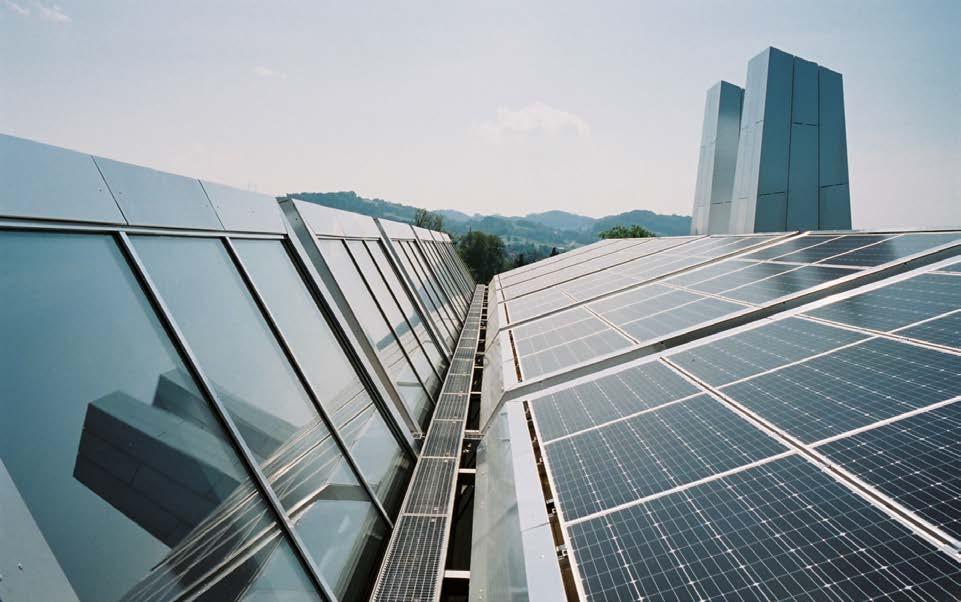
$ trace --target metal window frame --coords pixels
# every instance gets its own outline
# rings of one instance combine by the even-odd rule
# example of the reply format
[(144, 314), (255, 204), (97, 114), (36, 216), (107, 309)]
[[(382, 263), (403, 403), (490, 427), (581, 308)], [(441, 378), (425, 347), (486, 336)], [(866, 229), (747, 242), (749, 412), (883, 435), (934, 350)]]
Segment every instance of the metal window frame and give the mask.
[(126, 232), (122, 230), (114, 230), (113, 237), (161, 322), (195, 380), (202, 393), (212, 407), (240, 458), (253, 478), (259, 492), (273, 512), (275, 519), (311, 580), (325, 599), (332, 601), (339, 600), (322, 575), (318, 566), (288, 516), (280, 500), (257, 463), (255, 458), (200, 365), (199, 360), (186, 340), (170, 309), (162, 298)]
[(412, 239), (404, 242), (409, 242), (409, 248), (413, 250), (411, 253), (421, 261), (421, 265), (425, 268), (425, 272), (429, 274), (436, 284), (436, 288), (442, 292), (450, 307), (454, 308), (458, 314), (459, 320), (462, 324), (467, 314), (467, 308), (463, 303), (463, 299), (453, 295), (446, 285), (444, 281), (441, 280), (433, 263), (429, 260), (416, 239)]
[(432, 257), (437, 271), (453, 295), (457, 297), (460, 302), (464, 307), (465, 315), (469, 310), (469, 301), (464, 293), (457, 286), (452, 277), (448, 272), (444, 263), (437, 250), (429, 242), (418, 239), (416, 244), (423, 250), (425, 256)]
[[(451, 330), (452, 325), (455, 321), (447, 308), (442, 305), (436, 297), (432, 287), (423, 279), (423, 275), (418, 271), (417, 266), (413, 263), (402, 245), (395, 246), (391, 240), (391, 247), (396, 256), (398, 264), (403, 266), (408, 275), (413, 290), (423, 290), (429, 304), (438, 317), (434, 322), (440, 322), (444, 330), (452, 340), (451, 346), (452, 350), (457, 341), (456, 332)], [(426, 303), (422, 302), (422, 306), (426, 307)]]
[[(415, 252), (410, 245), (406, 244), (411, 241), (400, 240), (395, 241), (400, 249), (405, 255), (413, 267), (418, 273), (418, 277), (424, 282), (431, 292), (435, 303), (440, 303), (439, 307), (443, 310), (452, 324), (458, 329), (463, 325), (463, 318), (456, 313), (452, 303), (440, 287), (439, 283), (435, 282), (432, 274), (428, 272), (421, 258), (417, 257)], [(454, 339), (459, 338), (459, 335)]]

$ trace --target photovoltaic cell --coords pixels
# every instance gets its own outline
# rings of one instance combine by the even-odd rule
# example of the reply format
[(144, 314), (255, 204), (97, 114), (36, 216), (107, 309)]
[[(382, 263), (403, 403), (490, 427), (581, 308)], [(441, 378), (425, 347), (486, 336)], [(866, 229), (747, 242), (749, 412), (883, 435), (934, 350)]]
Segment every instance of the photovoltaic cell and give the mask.
[(958, 232), (952, 233), (929, 233), (905, 234), (846, 254), (831, 258), (828, 263), (839, 265), (846, 265), (871, 267), (906, 257), (961, 238)]
[(736, 262), (744, 268), (712, 279), (688, 285), (691, 289), (703, 292), (716, 294), (744, 285), (753, 283), (795, 269), (795, 266), (785, 264), (765, 263), (759, 263), (752, 265), (743, 265), (743, 262)]
[(627, 338), (605, 325), (605, 330), (556, 346), (534, 354), (521, 357), (521, 364), (525, 377), (530, 378), (552, 372), (629, 347), (632, 343)]
[(961, 349), (961, 312), (956, 312), (897, 332), (897, 334), (937, 344)]
[(564, 518), (571, 520), (636, 500), (786, 451), (786, 447), (707, 395), (702, 395), (674, 404), (666, 405), (653, 411), (546, 444), (545, 451)]
[(819, 446), (818, 450), (839, 465), (860, 477), (906, 507), (918, 513), (956, 538), (961, 539), (961, 412), (961, 403), (957, 402), (945, 406)]
[(698, 389), (660, 362), (650, 362), (568, 388), (531, 402), (531, 406), (537, 419), (542, 441), (547, 441), (697, 393)]
[(808, 247), (789, 254), (777, 257), (776, 261), (782, 261), (802, 263), (812, 263), (828, 259), (834, 256), (854, 250), (875, 243), (879, 242), (891, 237), (890, 235), (844, 235), (819, 245)]
[(889, 331), (961, 308), (961, 278), (931, 273), (926, 273), (835, 302), (805, 313), (813, 316), (859, 327), (883, 331)]
[(961, 262), (951, 264), (945, 267), (939, 268), (941, 272), (942, 271), (952, 273), (961, 273)]
[(588, 600), (843, 600), (895, 599), (902, 600), (955, 600), (961, 591), (961, 566), (803, 459), (791, 456), (569, 527), (572, 549)]
[(751, 253), (744, 256), (745, 259), (756, 260), (768, 260), (793, 253), (797, 251), (828, 242), (837, 238), (837, 236), (822, 236), (814, 235), (793, 238), (772, 246)]
[(830, 281), (855, 273), (847, 269), (818, 266), (806, 266), (758, 282), (722, 292), (723, 296), (750, 303), (762, 304), (784, 296), (791, 295)]
[(789, 317), (672, 355), (670, 359), (708, 384), (719, 386), (794, 362), (866, 338), (863, 334), (793, 317)]
[(705, 297), (690, 303), (638, 320), (617, 325), (640, 341), (660, 338), (669, 334), (703, 324), (734, 313), (746, 308), (746, 306), (710, 297)]
[(870, 339), (863, 343), (724, 387), (722, 391), (772, 423), (805, 442), (810, 443), (935, 403), (961, 395), (961, 356), (885, 339)]

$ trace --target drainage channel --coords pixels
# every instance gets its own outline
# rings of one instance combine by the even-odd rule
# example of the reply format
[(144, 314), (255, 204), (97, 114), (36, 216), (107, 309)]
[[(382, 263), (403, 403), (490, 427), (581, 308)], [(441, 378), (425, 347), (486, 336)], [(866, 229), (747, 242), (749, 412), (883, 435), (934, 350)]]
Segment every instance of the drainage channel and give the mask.
[(467, 600), (469, 590), (471, 533), (472, 529), (476, 446), (479, 442), (479, 417), (480, 393), (483, 374), (483, 350), (486, 345), (487, 287), (477, 285), (466, 318), (409, 486), (370, 598), (375, 601), (459, 602)]

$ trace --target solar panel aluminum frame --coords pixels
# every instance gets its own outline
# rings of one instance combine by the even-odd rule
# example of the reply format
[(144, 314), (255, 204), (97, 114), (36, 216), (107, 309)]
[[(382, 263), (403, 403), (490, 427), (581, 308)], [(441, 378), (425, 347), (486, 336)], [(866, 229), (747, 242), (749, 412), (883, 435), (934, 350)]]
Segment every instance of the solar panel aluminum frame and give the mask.
[[(715, 333), (726, 332), (733, 328), (801, 306), (830, 295), (855, 290), (864, 285), (877, 282), (889, 282), (891, 277), (934, 264), (949, 264), (956, 253), (961, 252), (961, 240), (936, 246), (930, 249), (862, 270), (855, 270), (850, 274), (771, 301), (761, 305), (753, 305), (722, 318), (672, 333), (668, 336), (642, 342), (632, 347), (593, 358), (551, 373), (547, 373), (530, 380), (511, 381), (505, 378), (505, 390), (498, 405), (494, 409), (507, 402), (528, 397), (534, 392), (558, 384), (565, 383), (582, 375), (586, 375), (670, 348), (675, 348), (687, 342), (698, 340)], [(522, 362), (518, 361), (523, 376)], [(482, 430), (486, 432), (487, 425), (483, 425)]]

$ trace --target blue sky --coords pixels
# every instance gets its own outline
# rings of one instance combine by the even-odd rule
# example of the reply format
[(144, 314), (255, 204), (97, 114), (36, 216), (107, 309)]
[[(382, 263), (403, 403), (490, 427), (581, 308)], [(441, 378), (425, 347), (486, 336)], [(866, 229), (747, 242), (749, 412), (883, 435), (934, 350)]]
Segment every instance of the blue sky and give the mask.
[(961, 225), (961, 1), (743, 2), (382, 2), (125, 2), (0, 0), (0, 131), (136, 163), (272, 193), (343, 190), (429, 207), (512, 214), (559, 209), (597, 216), (633, 209), (691, 213), (705, 91), (720, 78), (743, 85), (748, 59), (770, 44), (841, 72), (844, 76), (854, 227)]

